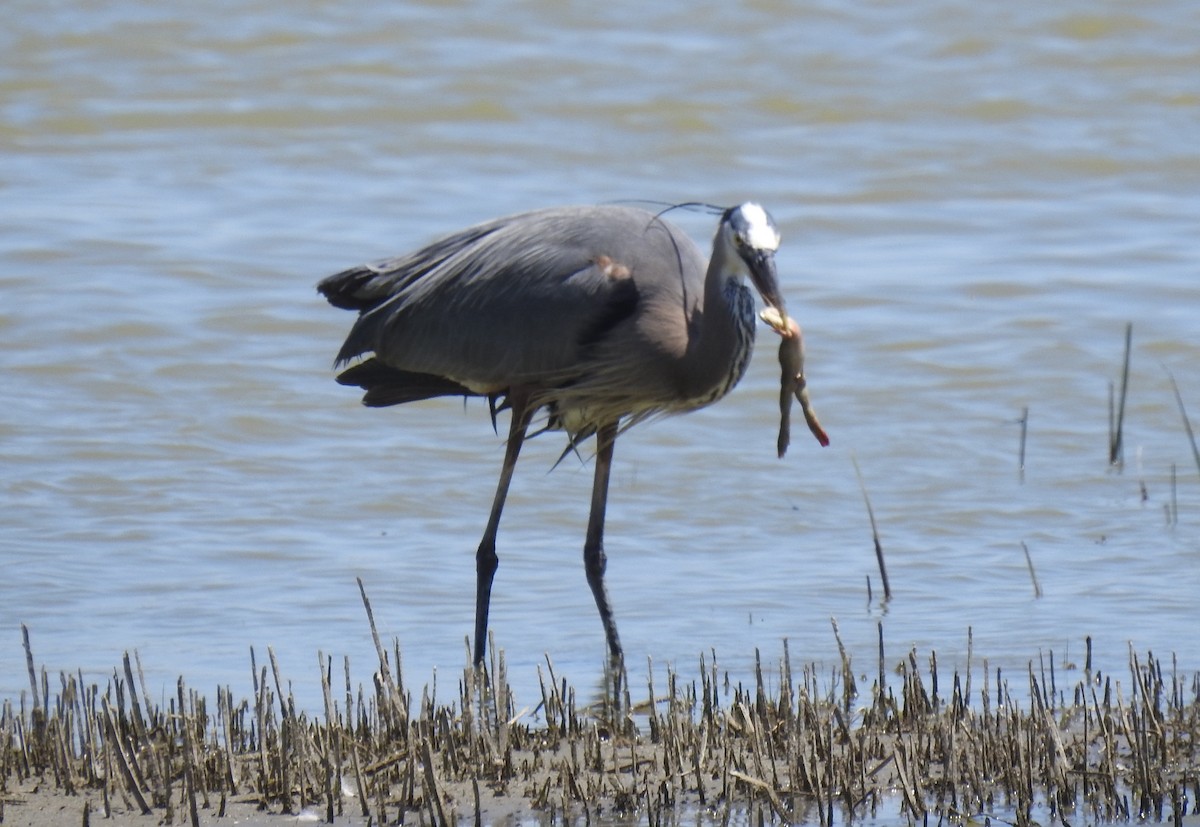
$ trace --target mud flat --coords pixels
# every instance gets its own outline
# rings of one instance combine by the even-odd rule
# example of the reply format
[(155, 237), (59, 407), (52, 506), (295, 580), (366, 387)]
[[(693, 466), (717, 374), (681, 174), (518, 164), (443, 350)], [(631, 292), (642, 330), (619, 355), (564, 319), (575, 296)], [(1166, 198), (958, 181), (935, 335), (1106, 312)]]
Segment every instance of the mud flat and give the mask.
[(1017, 679), (968, 666), (964, 675), (939, 676), (936, 653), (913, 653), (867, 680), (842, 653), (840, 672), (793, 664), (785, 642), (780, 658), (759, 666), (752, 685), (731, 685), (711, 659), (687, 682), (669, 671), (587, 707), (547, 661), (538, 671), (542, 696), (534, 708), (516, 708), (502, 655), (482, 670), (465, 669), (455, 697), (446, 703), (410, 693), (396, 669), (400, 652), (379, 647), (380, 669), (371, 688), (351, 684), (349, 662), (322, 661), (323, 713), (298, 712), (274, 661), (256, 665), (254, 696), (238, 700), (226, 689), (210, 700), (189, 689), (182, 678), (165, 707), (151, 702), (135, 658), (126, 657), (105, 686), (85, 685), (79, 674), (48, 675), (29, 654), (31, 690), (0, 709), (0, 824), (7, 825), (168, 824), (272, 824), (319, 821), (356, 824), (675, 823), (942, 823), (1065, 824), (1144, 820), (1195, 825), (1200, 791), (1200, 676), (1179, 674), (1173, 662), (1129, 653), (1128, 674), (1119, 678), (1075, 669), (1073, 686), (1054, 673), (1053, 657), (1038, 656)]

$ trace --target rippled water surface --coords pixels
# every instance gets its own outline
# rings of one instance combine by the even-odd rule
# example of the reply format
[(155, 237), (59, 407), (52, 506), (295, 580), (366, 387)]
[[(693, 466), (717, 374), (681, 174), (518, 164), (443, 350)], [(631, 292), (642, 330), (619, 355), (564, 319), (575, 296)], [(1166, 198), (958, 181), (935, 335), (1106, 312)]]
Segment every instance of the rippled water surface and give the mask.
[[(754, 650), (825, 662), (837, 658), (830, 618), (863, 671), (871, 673), (881, 623), (889, 660), (935, 648), (943, 667), (964, 666), (969, 628), (977, 655), (1019, 677), (1040, 652), (1080, 666), (1090, 634), (1098, 667), (1123, 675), (1129, 644), (1200, 669), (1200, 481), (1167, 372), (1200, 425), (1200, 13), (1192, 2), (1008, 4), (913, 3), (577, 4), (55, 3), (9, 3), (0, 42), (0, 698), (28, 689), (19, 625), (28, 625), (37, 662), (104, 680), (126, 650), (138, 650), (152, 686), (250, 689), (250, 649), (273, 648), (303, 703), (317, 702), (317, 655), (349, 656), (356, 680), (369, 683), (373, 654), (354, 578), (364, 579), (384, 638), (399, 638), (410, 684), (456, 679), (473, 613), (473, 558), (504, 449), (482, 404), (445, 401), (371, 411), (332, 379), (331, 361), (352, 319), (316, 296), (314, 282), (337, 269), (406, 250), (480, 219), (550, 204), (642, 198), (727, 204), (753, 197), (771, 208), (785, 237), (778, 261), (791, 308), (806, 328), (810, 390), (834, 444), (822, 450), (799, 427), (787, 459), (775, 459), (778, 381), (773, 342), (760, 347), (746, 380), (719, 406), (635, 429), (618, 443), (607, 534), (610, 590), (636, 682), (648, 659), (689, 672), (710, 649), (737, 679), (749, 674)], [(548, 474), (564, 443), (550, 434), (527, 445), (502, 526), (492, 620), (522, 702), (537, 702), (535, 666), (546, 656), (578, 686), (598, 683), (604, 642), (579, 561), (593, 466), (569, 458)], [(1125, 323), (1134, 325), (1123, 469), (1107, 465), (1109, 383), (1119, 380)], [(884, 607), (855, 460), (871, 497), (895, 595)], [(713, 218), (679, 211), (676, 218), (707, 248)], [(1019, 417), (1029, 407), (1025, 475), (1018, 473)], [(1027, 544), (1044, 596), (1035, 599), (1021, 544)]]

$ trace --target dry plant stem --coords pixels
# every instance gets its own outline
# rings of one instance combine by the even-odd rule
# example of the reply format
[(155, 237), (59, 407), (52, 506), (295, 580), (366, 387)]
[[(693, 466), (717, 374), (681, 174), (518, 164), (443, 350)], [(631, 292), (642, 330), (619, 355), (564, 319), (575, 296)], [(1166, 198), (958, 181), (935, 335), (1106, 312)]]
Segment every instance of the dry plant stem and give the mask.
[(1123, 425), (1127, 393), (1131, 352), (1132, 322), (1126, 324), (1125, 335), (1125, 344), (1120, 389), (1116, 405), (1115, 420), (1111, 412), (1111, 400), (1110, 403), (1110, 446), (1109, 459), (1110, 465), (1119, 465), (1123, 458)]
[(878, 650), (878, 679), (876, 692), (878, 697), (883, 694), (886, 683), (886, 671), (885, 654), (883, 626), (882, 622), (877, 622)]
[(852, 456), (852, 460), (864, 499), (870, 522), (874, 547), (883, 586), (885, 602), (890, 601), (892, 594), (886, 568), (883, 551), (872, 506), (869, 497), (856, 457)]
[(42, 709), (38, 690), (35, 665), (30, 642), (29, 630), (25, 624), (21, 624), (23, 646), (26, 656), (27, 668), (31, 691), (31, 698), (35, 712)]
[(1021, 545), (1034, 590), (1035, 597), (1041, 598), (1043, 593), (1037, 578), (1029, 550), (1025, 541), (1021, 541)]
[(361, 578), (356, 578), (379, 662), (379, 670), (388, 692), (387, 700), (389, 708), (395, 716), (398, 723), (402, 723), (407, 720), (407, 708), (392, 676), (386, 653), (381, 643), (375, 622), (372, 609)]
[(122, 778), (125, 783), (125, 788), (135, 799), (143, 815), (149, 815), (153, 812), (145, 798), (141, 788), (135, 779), (131, 765), (132, 760), (121, 743), (113, 713), (106, 697), (103, 704), (108, 742), (112, 745), (112, 751)]
[(1021, 481), (1024, 482), (1026, 448), (1029, 414), (1029, 409), (1026, 405), (1023, 409), (1021, 417), (1019, 421), (1020, 427), (1020, 436), (1018, 466)]
[(1200, 450), (1197, 446), (1197, 442), (1177, 383), (1171, 371), (1164, 368), (1167, 373), (1181, 416), (1189, 441), (1193, 456), (1198, 472), (1200, 472)]
[(183, 734), (184, 772), (184, 790), (188, 803), (190, 820), (192, 827), (199, 827), (199, 817), (196, 799), (196, 773), (190, 722), (195, 716), (188, 717), (185, 701), (184, 682), (181, 676), (177, 684), (177, 697), (181, 719), (180, 728)]

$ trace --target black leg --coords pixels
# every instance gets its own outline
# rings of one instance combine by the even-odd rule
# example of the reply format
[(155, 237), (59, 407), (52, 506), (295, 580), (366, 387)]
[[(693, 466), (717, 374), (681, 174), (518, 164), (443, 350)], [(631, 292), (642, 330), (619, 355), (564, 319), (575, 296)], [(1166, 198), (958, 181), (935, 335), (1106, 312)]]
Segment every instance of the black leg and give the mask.
[(529, 425), (532, 413), (523, 394), (510, 393), (508, 399), (512, 413), (504, 460), (487, 526), (478, 548), (476, 557), (477, 571), (476, 618), (475, 629), (474, 662), (477, 667), (483, 663), (486, 648), (489, 606), (492, 582), (499, 561), (495, 550), (498, 527), (515, 466)]
[(584, 549), (585, 570), (605, 631), (611, 662), (618, 680), (622, 669), (623, 654), (603, 579), (606, 567), (606, 557), (603, 547), (603, 537), (608, 487), (614, 447), (618, 429), (617, 422), (601, 426), (597, 433), (597, 448), (595, 474), (588, 528)]

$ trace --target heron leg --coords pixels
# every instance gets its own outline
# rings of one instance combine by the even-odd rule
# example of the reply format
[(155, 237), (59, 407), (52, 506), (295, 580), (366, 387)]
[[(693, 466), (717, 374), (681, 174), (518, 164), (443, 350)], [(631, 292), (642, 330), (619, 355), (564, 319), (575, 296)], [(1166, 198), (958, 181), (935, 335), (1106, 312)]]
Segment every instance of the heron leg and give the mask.
[(477, 580), (475, 635), (474, 644), (474, 662), (477, 667), (482, 664), (485, 656), (491, 588), (498, 561), (496, 550), (496, 537), (502, 512), (515, 467), (532, 415), (527, 396), (523, 394), (510, 393), (508, 400), (512, 413), (504, 459), (488, 522), (476, 554)]
[(622, 670), (623, 654), (603, 578), (607, 561), (603, 546), (603, 537), (609, 480), (615, 442), (618, 430), (617, 422), (600, 426), (596, 434), (597, 442), (596, 464), (589, 522), (584, 548), (584, 561), (587, 580), (592, 591), (605, 631), (611, 663), (614, 668), (615, 679), (619, 681)]

